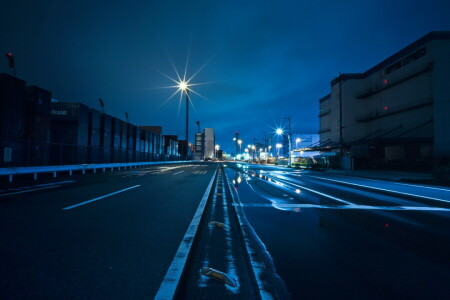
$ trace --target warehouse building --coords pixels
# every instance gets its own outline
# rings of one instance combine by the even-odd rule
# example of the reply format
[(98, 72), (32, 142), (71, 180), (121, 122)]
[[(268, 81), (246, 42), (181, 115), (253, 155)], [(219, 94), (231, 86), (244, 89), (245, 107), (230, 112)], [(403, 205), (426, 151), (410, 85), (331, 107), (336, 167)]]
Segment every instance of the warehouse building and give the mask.
[(326, 152), (334, 152), (354, 158), (357, 166), (380, 164), (385, 165), (414, 165), (420, 168), (430, 166), (437, 157), (450, 157), (450, 120), (447, 115), (450, 111), (450, 32), (431, 32), (363, 73), (342, 74), (331, 81), (331, 93), (319, 100), (320, 106), (320, 144), (314, 149)]

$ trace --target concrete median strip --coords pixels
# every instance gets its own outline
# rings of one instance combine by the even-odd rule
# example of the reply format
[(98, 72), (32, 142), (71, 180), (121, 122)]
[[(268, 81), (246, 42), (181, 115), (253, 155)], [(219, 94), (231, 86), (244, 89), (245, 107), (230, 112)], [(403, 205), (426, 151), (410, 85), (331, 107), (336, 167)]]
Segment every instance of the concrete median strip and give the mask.
[(201, 201), (185, 234), (168, 270), (164, 278), (154, 299), (173, 299), (176, 293), (184, 269), (196, 235), (198, 231), (199, 225), (207, 203), (217, 173), (217, 169), (216, 169), (203, 196)]
[(106, 195), (102, 196), (86, 201), (70, 206), (63, 208), (63, 210), (68, 210), (87, 204), (92, 203), (92, 202), (100, 200), (110, 196), (116, 195), (116, 194), (124, 192), (141, 186), (142, 185), (136, 185), (131, 187), (117, 191)]

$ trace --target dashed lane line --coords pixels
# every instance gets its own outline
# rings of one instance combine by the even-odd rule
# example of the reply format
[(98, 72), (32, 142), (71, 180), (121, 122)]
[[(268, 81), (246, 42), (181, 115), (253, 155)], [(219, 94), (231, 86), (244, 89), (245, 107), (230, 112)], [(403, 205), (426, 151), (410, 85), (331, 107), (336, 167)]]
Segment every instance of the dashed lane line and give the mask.
[(87, 204), (92, 203), (92, 202), (100, 200), (110, 196), (116, 195), (116, 194), (124, 192), (141, 186), (142, 185), (137, 185), (124, 189), (118, 191), (105, 195), (99, 197), (86, 201), (70, 206), (63, 208), (63, 210), (68, 210)]

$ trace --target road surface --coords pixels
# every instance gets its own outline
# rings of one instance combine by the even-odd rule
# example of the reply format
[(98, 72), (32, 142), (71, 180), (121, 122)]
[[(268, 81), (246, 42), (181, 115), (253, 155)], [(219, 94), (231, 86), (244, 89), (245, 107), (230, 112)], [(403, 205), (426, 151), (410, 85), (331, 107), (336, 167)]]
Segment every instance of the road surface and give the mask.
[(272, 257), (277, 272), (284, 281), (293, 299), (382, 299), (391, 298), (448, 299), (450, 295), (450, 188), (415, 185), (326, 174), (311, 171), (289, 170), (285, 168), (265, 167), (229, 164), (226, 172), (233, 181), (248, 220)]
[(397, 298), (450, 299), (450, 188), (367, 179), (274, 167), (228, 163), (223, 169), (218, 163), (157, 166), (81, 176), (49, 178), (32, 183), (5, 187), (0, 192), (0, 288), (2, 299), (59, 299), (63, 298), (88, 299), (233, 299), (375, 299)]

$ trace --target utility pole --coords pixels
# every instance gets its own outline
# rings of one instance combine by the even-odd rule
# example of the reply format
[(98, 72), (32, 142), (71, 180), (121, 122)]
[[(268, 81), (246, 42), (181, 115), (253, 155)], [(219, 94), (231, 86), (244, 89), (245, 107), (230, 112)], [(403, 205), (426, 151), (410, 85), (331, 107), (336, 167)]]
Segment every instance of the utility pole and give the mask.
[(185, 132), (186, 141), (188, 144), (188, 140), (189, 124), (189, 95), (189, 91), (187, 88), (185, 92), (186, 94), (186, 134)]
[(288, 166), (290, 167), (292, 164), (292, 156), (291, 152), (292, 152), (291, 133), (291, 119), (290, 117), (286, 117), (284, 118), (288, 120), (288, 135), (287, 133), (288, 141), (288, 149), (289, 153)]

